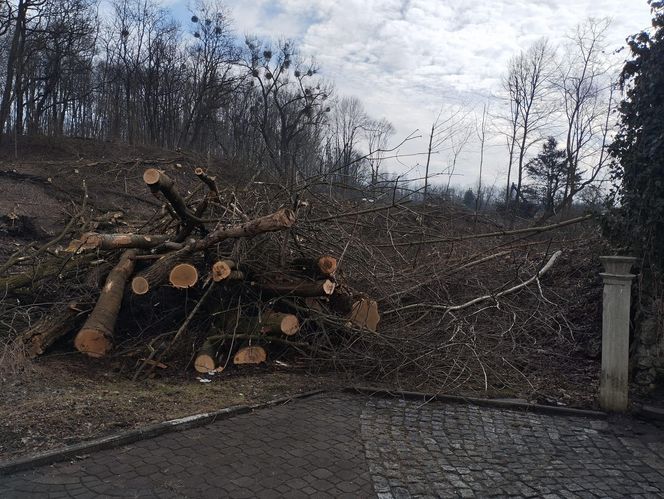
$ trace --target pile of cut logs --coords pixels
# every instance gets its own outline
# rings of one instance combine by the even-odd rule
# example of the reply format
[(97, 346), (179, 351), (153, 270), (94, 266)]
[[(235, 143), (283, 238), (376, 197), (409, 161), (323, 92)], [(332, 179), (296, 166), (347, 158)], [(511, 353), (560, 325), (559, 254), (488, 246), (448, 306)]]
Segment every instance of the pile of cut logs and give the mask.
[[(175, 181), (163, 171), (149, 167), (143, 174), (144, 183), (163, 204), (161, 214), (133, 226), (138, 228), (134, 232), (118, 233), (85, 232), (71, 242), (65, 251), (77, 259), (88, 257), (112, 262), (94, 305), (82, 306), (81, 300), (62, 305), (58, 313), (49, 313), (21, 336), (31, 357), (41, 354), (59, 338), (72, 332), (76, 350), (97, 359), (111, 354), (117, 342), (116, 323), (127, 300), (151, 303), (151, 297), (165, 288), (170, 288), (174, 306), (182, 306), (177, 297), (180, 292), (183, 302), (195, 295), (196, 304), (176, 331), (152, 335), (158, 337), (149, 340), (137, 371), (161, 365), (179, 343), (193, 344), (193, 365), (198, 372), (220, 371), (228, 365), (257, 364), (267, 362), (271, 347), (305, 349), (321, 324), (335, 324), (339, 327), (375, 333), (380, 319), (376, 301), (352, 289), (343, 281), (338, 258), (324, 254), (303, 254), (303, 250), (289, 248), (290, 232), (296, 223), (296, 212), (284, 207), (270, 213), (252, 218), (241, 212), (217, 187), (216, 179), (198, 167), (194, 172), (207, 194), (192, 202), (196, 191), (185, 198), (177, 189)], [(188, 337), (192, 322), (206, 323), (207, 336)], [(89, 311), (82, 324), (76, 320)], [(269, 209), (266, 202), (258, 212)], [(292, 340), (300, 332), (300, 341)]]

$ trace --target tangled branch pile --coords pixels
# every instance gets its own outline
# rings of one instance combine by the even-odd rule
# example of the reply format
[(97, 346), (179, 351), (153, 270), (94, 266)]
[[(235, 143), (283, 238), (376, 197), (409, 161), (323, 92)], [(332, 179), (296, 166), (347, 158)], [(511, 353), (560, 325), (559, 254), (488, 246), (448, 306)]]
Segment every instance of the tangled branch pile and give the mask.
[[(2, 316), (14, 314), (16, 326), (26, 323), (17, 340), (31, 357), (41, 354), (62, 338), (72, 338), (76, 349), (89, 356), (128, 359), (135, 379), (167, 366), (193, 367), (200, 372), (222, 370), (232, 364), (259, 363), (272, 359), (305, 359), (311, 368), (332, 368), (353, 377), (394, 382), (413, 388), (504, 390), (535, 393), (565, 372), (571, 384), (592, 382), (594, 365), (577, 360), (595, 356), (597, 283), (592, 250), (599, 237), (586, 216), (546, 226), (506, 230), (498, 222), (446, 203), (408, 203), (409, 194), (395, 188), (373, 188), (356, 201), (335, 198), (332, 190), (309, 180), (290, 192), (277, 184), (253, 181), (244, 189), (221, 185), (200, 167), (185, 180), (165, 168), (144, 170), (143, 181), (163, 205), (151, 218), (125, 223), (111, 213), (93, 220), (86, 217), (85, 203), (57, 238), (27, 255), (14, 254), (0, 270), (0, 288), (10, 297), (40, 296), (57, 303), (40, 314), (18, 314), (19, 306), (6, 301)], [(58, 251), (58, 243), (74, 229), (80, 232), (65, 250)]]

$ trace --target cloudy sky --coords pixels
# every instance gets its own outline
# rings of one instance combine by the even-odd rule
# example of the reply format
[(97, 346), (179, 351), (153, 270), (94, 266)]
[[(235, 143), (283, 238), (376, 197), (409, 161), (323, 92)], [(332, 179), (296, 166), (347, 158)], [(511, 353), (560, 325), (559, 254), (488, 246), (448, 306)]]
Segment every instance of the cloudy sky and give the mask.
[[(612, 21), (607, 40), (611, 49), (622, 46), (626, 36), (650, 26), (650, 13), (646, 0), (485, 0), (478, 2), (461, 0), (227, 0), (238, 35), (249, 34), (275, 38), (288, 37), (298, 41), (303, 54), (315, 57), (324, 76), (334, 82), (338, 95), (353, 95), (359, 97), (372, 117), (386, 117), (397, 129), (396, 141), (417, 129), (424, 135), (442, 106), (462, 105), (479, 107), (499, 90), (501, 77), (511, 56), (541, 37), (546, 37), (558, 44), (579, 22), (589, 17), (610, 17)], [(475, 181), (477, 165), (477, 143), (471, 143), (462, 157), (455, 184), (468, 185)], [(497, 137), (487, 152), (487, 181), (491, 182), (504, 171), (504, 148)], [(188, 17), (189, 0), (161, 0), (184, 22)], [(402, 151), (411, 153), (426, 150), (425, 138), (410, 142)], [(447, 155), (441, 154), (431, 163), (441, 172), (447, 165)], [(404, 163), (413, 167), (421, 158), (404, 158)]]

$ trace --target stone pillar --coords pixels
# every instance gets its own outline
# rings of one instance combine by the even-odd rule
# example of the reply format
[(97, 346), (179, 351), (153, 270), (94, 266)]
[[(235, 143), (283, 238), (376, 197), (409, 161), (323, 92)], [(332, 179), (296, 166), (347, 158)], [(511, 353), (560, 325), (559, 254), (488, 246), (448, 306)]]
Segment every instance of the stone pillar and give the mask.
[(631, 285), (634, 275), (629, 272), (636, 259), (632, 257), (610, 256), (603, 256), (599, 258), (604, 266), (605, 272), (600, 274), (604, 280), (603, 301), (602, 336), (602, 358), (600, 388), (600, 405), (604, 410), (615, 411), (623, 411), (627, 409), (628, 403), (629, 328), (630, 317)]

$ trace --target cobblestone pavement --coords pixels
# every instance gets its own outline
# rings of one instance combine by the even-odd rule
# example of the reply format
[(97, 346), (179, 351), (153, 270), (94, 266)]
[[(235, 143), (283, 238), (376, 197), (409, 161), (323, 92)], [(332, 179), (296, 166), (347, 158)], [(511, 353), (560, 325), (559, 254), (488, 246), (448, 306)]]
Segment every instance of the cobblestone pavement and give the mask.
[(394, 498), (423, 497), (662, 497), (664, 493), (664, 432), (627, 420), (615, 423), (582, 418), (550, 416), (454, 404), (405, 402), (346, 395), (322, 395), (276, 407), (260, 410), (200, 428), (165, 435), (131, 445), (99, 452), (70, 463), (62, 463), (0, 478), (0, 497), (156, 497), (173, 498), (366, 497)]

